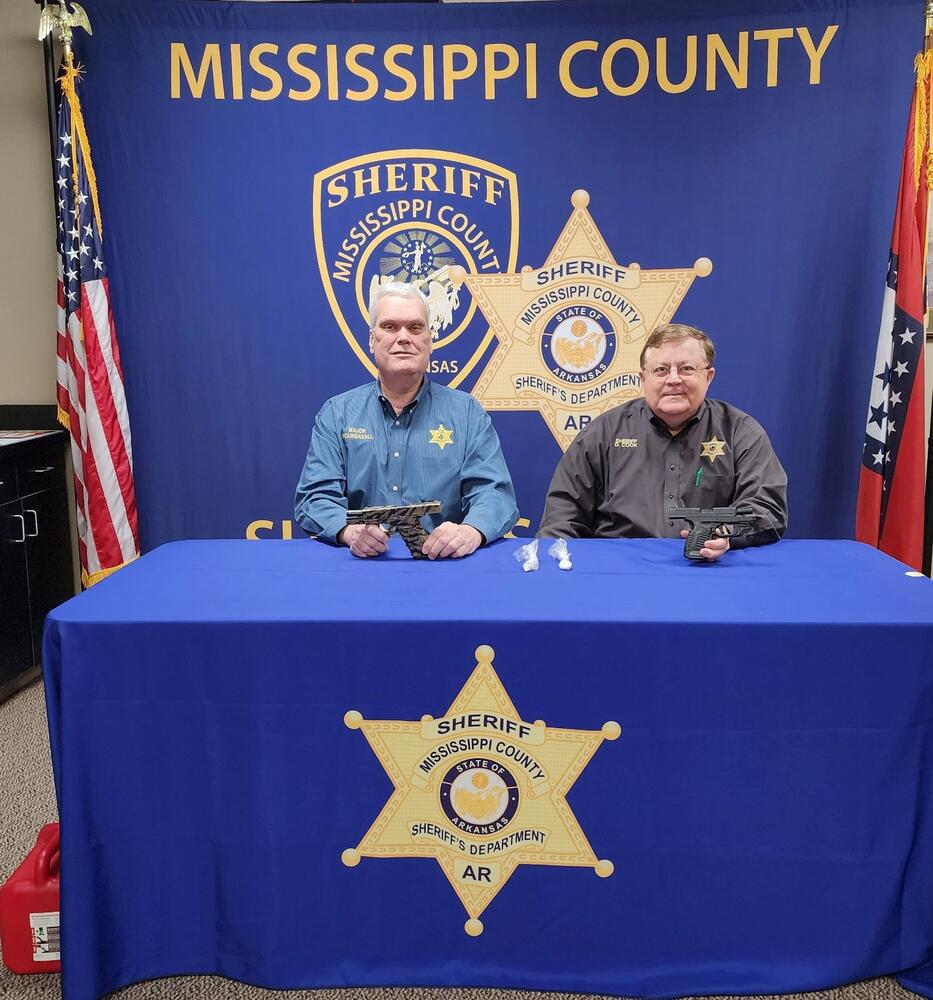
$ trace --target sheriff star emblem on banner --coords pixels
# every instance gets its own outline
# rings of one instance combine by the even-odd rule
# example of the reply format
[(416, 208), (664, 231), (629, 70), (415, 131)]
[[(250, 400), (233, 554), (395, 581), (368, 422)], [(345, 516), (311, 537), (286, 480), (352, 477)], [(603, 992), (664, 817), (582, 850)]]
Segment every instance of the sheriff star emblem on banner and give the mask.
[(494, 650), (487, 645), (476, 649), (476, 667), (442, 719), (424, 715), (419, 722), (364, 719), (357, 711), (348, 711), (343, 719), (350, 729), (361, 729), (393, 784), (394, 791), (357, 847), (344, 850), (341, 860), (349, 867), (356, 867), (363, 857), (382, 858), (420, 857), (436, 859), (469, 915), (464, 930), (473, 937), (483, 932), (483, 923), (478, 919), (520, 864), (589, 867), (604, 879), (614, 872), (612, 861), (598, 860), (565, 797), (604, 739), (616, 740), (622, 732), (617, 722), (606, 722), (599, 731), (560, 729), (547, 726), (544, 721), (526, 722), (521, 719), (492, 665)]
[(588, 210), (589, 194), (578, 190), (572, 196), (573, 212), (542, 267), (522, 269), (521, 273), (467, 274), (462, 279), (500, 342), (472, 392), (487, 410), (538, 410), (563, 450), (592, 418), (626, 400), (642, 394), (638, 360), (645, 339), (653, 329), (670, 321), (695, 278), (711, 274), (712, 261), (700, 257), (692, 268), (646, 270), (636, 263), (619, 266)]

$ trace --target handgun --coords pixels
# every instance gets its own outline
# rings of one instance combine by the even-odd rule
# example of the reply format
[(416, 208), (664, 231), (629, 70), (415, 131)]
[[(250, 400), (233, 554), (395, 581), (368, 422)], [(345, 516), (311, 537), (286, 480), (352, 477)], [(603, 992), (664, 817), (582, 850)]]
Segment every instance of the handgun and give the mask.
[(420, 522), (421, 517), (430, 514), (441, 513), (441, 501), (435, 500), (418, 504), (375, 506), (347, 511), (347, 525), (367, 524), (377, 525), (389, 534), (396, 530), (407, 546), (412, 558), (420, 559), (426, 558), (422, 550), (427, 534)]
[[(684, 556), (692, 560), (703, 560), (700, 551), (708, 540), (714, 537), (725, 537), (742, 534), (755, 522), (756, 518), (751, 513), (740, 513), (740, 507), (685, 508), (669, 508), (669, 518), (686, 520), (690, 525), (690, 532), (685, 541)], [(719, 529), (723, 527), (733, 528), (737, 526), (739, 530), (720, 534)]]

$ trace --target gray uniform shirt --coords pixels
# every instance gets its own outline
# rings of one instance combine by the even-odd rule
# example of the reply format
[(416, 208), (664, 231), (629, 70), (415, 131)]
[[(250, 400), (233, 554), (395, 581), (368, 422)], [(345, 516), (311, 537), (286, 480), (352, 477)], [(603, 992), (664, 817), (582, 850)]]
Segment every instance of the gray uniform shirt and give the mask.
[(673, 435), (641, 398), (603, 413), (578, 434), (557, 466), (549, 489), (539, 537), (678, 537), (686, 522), (670, 520), (666, 512), (672, 507), (749, 506), (757, 521), (748, 533), (731, 538), (732, 548), (775, 542), (783, 535), (787, 522), (786, 475), (763, 428), (750, 416), (723, 401), (707, 399), (678, 435)]

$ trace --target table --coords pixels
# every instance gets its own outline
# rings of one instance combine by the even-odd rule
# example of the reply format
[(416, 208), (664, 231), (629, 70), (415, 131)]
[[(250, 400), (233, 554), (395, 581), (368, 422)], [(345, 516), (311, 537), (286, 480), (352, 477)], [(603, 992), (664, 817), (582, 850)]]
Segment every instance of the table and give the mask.
[(389, 555), (371, 562), (311, 541), (192, 541), (164, 545), (56, 610), (48, 619), (44, 650), (48, 714), (62, 830), (64, 1000), (93, 997), (141, 978), (211, 972), (277, 989), (353, 985), (469, 985), (647, 995), (789, 992), (822, 988), (895, 971), (909, 987), (933, 996), (933, 973), (919, 968), (933, 953), (933, 583), (869, 547), (842, 541), (795, 541), (735, 552), (716, 566), (687, 563), (678, 540), (572, 542), (574, 568), (562, 573), (546, 554), (537, 573), (523, 573), (507, 540), (459, 562), (417, 563), (394, 538)]

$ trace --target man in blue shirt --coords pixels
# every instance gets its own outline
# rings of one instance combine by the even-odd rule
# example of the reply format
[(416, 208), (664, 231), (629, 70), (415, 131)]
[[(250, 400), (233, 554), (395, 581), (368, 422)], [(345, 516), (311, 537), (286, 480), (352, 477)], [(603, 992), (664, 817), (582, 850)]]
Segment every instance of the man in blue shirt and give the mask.
[(467, 556), (485, 542), (498, 538), (513, 528), (518, 516), (513, 486), (493, 424), (479, 403), (469, 394), (434, 384), (425, 377), (433, 343), (427, 300), (414, 286), (393, 282), (378, 287), (370, 304), (370, 350), (379, 374), (378, 380), (329, 399), (317, 415), (309, 450), (296, 492), (295, 518), (305, 531), (323, 540), (348, 546), (355, 557), (371, 557), (386, 552), (388, 535), (377, 525), (346, 525), (346, 510), (369, 506), (400, 505), (439, 500), (443, 506), (440, 515), (428, 515), (423, 522), (430, 531), (422, 550), (429, 559)]

